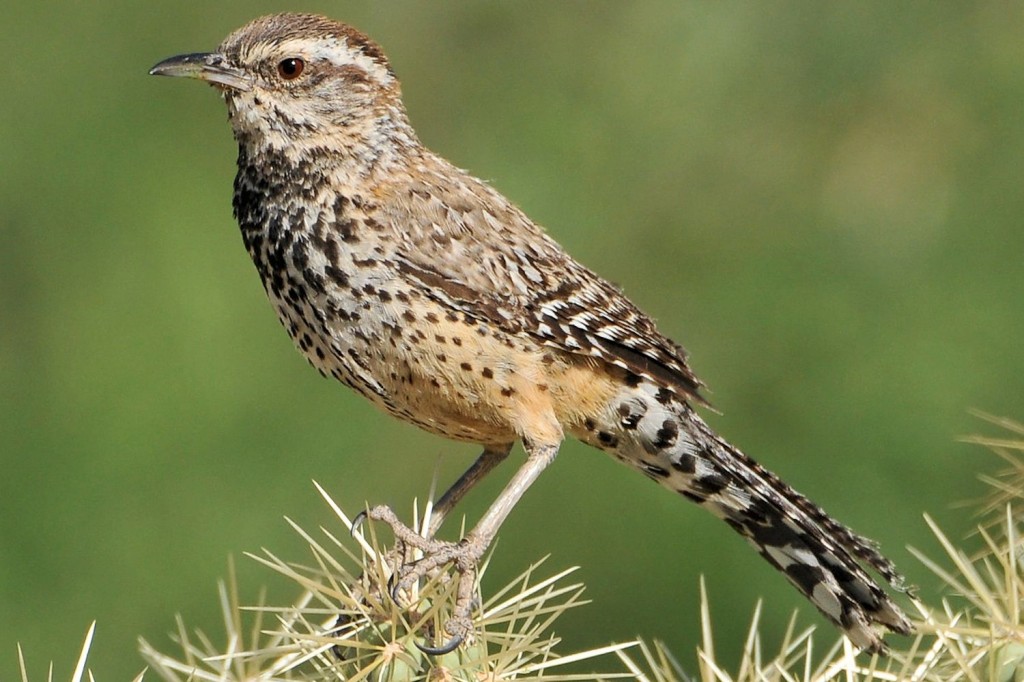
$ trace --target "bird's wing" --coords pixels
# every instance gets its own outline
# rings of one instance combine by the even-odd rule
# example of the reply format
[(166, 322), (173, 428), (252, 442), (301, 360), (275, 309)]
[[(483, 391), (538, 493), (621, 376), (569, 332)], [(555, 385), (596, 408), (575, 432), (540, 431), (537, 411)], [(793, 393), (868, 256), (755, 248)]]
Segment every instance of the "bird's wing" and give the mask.
[(573, 354), (598, 358), (640, 377), (645, 377), (685, 398), (703, 402), (699, 392), (702, 384), (689, 367), (685, 350), (658, 331), (653, 320), (637, 308), (619, 289), (570, 257), (554, 240), (490, 186), (460, 172), (453, 183), (449, 173), (447, 183), (418, 183), (390, 189), (387, 213), (401, 237), (396, 257), (402, 274), (422, 283), (425, 289), (465, 314), (497, 326), (510, 333), (531, 335), (543, 344)]

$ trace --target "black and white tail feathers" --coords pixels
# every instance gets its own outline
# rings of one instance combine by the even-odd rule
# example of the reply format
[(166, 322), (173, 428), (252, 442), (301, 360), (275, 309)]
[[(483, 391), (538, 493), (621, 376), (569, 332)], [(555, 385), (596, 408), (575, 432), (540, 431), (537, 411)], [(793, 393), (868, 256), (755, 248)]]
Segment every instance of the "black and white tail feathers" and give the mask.
[(873, 653), (887, 650), (880, 634), (882, 627), (904, 635), (912, 632), (909, 620), (881, 586), (868, 573), (865, 566), (877, 572), (894, 590), (905, 591), (903, 580), (891, 562), (879, 553), (875, 545), (827, 515), (825, 511), (713, 432), (688, 405), (669, 393), (645, 383), (624, 390), (603, 414), (587, 419), (575, 435), (602, 449), (666, 487), (707, 509), (737, 531), (856, 645)]
[(765, 559), (774, 566), (831, 621), (841, 628), (855, 645), (870, 651), (884, 651), (885, 646), (873, 623), (902, 634), (910, 634), (911, 626), (907, 618), (862, 566), (861, 562), (877, 572), (896, 590), (905, 590), (904, 583), (891, 561), (880, 554), (873, 542), (856, 534), (829, 516), (819, 507), (715, 434), (695, 415), (691, 415), (693, 424), (709, 445), (699, 455), (708, 466), (697, 466), (689, 477), (684, 473), (677, 478), (680, 487), (673, 487), (671, 479), (662, 482), (706, 508), (744, 536)]

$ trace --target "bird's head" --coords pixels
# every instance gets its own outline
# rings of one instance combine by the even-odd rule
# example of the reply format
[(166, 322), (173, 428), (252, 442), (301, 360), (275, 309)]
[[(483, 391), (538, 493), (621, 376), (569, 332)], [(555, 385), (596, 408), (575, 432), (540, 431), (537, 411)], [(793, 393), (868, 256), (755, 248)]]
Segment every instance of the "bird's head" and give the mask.
[(411, 136), (401, 99), (399, 83), (382, 49), (368, 37), (350, 26), (318, 15), (286, 13), (260, 17), (229, 35), (214, 52), (185, 54), (161, 61), (150, 70), (150, 74), (194, 78), (208, 82), (223, 93), (236, 139), (243, 145), (285, 150), (321, 147), (375, 146), (386, 143), (389, 135)]

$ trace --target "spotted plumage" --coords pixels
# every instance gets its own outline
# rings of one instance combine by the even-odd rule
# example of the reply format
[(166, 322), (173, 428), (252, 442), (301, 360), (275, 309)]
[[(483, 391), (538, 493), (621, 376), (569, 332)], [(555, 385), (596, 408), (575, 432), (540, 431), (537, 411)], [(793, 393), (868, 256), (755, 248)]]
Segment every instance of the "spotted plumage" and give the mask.
[[(482, 444), (485, 453), (438, 503), (438, 520), (520, 440), (527, 450), (527, 461), (478, 524), (459, 545), (414, 537), (383, 507), (370, 514), (391, 523), (399, 535), (427, 551), (427, 558), (403, 573), (400, 586), (449, 561), (467, 576), (518, 499), (554, 456), (567, 434), (593, 445), (726, 521), (860, 647), (883, 650), (876, 624), (903, 634), (911, 630), (906, 617), (865, 569), (872, 569), (899, 589), (901, 577), (871, 543), (852, 532), (716, 434), (696, 414), (702, 384), (689, 367), (684, 349), (667, 337), (615, 287), (570, 257), (553, 239), (496, 190), (423, 147), (409, 123), (394, 72), (379, 45), (349, 26), (315, 15), (283, 14), (260, 18), (229, 36), (214, 53), (186, 55), (157, 64), (152, 73), (196, 77), (214, 84), (223, 93), (239, 149), (234, 208), (244, 242), (279, 319), (305, 357), (319, 372), (345, 383), (392, 415), (447, 438)], [(470, 632), (471, 580), (462, 580), (448, 647), (456, 646)]]

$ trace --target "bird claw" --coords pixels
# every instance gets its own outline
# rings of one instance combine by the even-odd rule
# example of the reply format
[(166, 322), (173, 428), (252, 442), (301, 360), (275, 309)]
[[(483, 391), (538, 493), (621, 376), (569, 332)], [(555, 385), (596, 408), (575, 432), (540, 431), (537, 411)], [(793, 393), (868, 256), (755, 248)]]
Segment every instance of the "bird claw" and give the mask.
[(388, 593), (394, 603), (399, 605), (401, 602), (399, 597), (402, 587), (402, 581), (399, 574), (399, 569), (394, 572), (388, 579)]
[(441, 646), (435, 647), (415, 642), (415, 646), (423, 653), (430, 656), (441, 656), (452, 652), (462, 644), (465, 638), (461, 635), (455, 635), (447, 642)]
[(368, 518), (367, 510), (364, 509), (353, 517), (350, 528), (350, 535), (354, 536), (361, 528)]
[(457, 543), (425, 538), (401, 522), (390, 508), (381, 505), (360, 513), (353, 521), (353, 526), (368, 519), (385, 523), (392, 529), (397, 542), (421, 551), (424, 557), (416, 561), (399, 566), (388, 580), (388, 593), (396, 604), (401, 604), (400, 596), (403, 591), (410, 591), (416, 583), (436, 569), (451, 564), (459, 575), (459, 585), (454, 609), (445, 629), (452, 637), (440, 646), (416, 643), (417, 648), (427, 655), (436, 656), (444, 655), (457, 649), (466, 639), (472, 628), (471, 614), (475, 597), (476, 565), (487, 544), (467, 539)]

